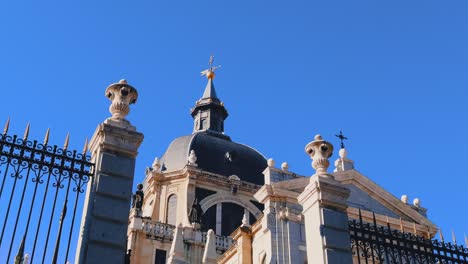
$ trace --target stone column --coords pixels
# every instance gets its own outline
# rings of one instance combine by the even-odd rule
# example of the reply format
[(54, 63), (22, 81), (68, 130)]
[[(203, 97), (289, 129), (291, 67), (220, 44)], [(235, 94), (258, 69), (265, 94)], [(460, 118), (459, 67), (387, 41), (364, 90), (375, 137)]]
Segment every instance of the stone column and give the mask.
[(129, 85), (124, 79), (119, 82), (111, 85), (106, 90), (106, 95), (112, 102), (109, 109), (113, 116), (99, 124), (90, 142), (90, 150), (92, 154), (92, 160), (95, 164), (94, 176), (88, 183), (83, 212), (75, 263), (84, 263), (88, 264), (99, 263), (124, 263), (125, 259), (128, 221), (134, 174), (135, 160), (138, 148), (143, 140), (143, 135), (124, 118), (129, 112), (129, 104), (135, 103), (138, 95), (136, 89)]
[(345, 264), (352, 263), (351, 247), (348, 226), (348, 219), (346, 211), (347, 207), (346, 201), (349, 195), (349, 190), (336, 181), (332, 175), (327, 173), (327, 169), (329, 165), (328, 158), (332, 156), (333, 146), (317, 135), (314, 140), (306, 146), (306, 152), (310, 155), (313, 160), (312, 166), (316, 169), (316, 174), (310, 178), (310, 182), (305, 189), (298, 197), (298, 201), (303, 207), (306, 237), (307, 255), (308, 263), (326, 264), (341, 263)]

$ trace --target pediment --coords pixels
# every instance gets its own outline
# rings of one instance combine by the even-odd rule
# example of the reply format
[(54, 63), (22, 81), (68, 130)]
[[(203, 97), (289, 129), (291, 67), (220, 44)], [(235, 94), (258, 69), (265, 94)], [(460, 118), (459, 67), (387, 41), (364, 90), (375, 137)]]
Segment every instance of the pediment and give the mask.
[(340, 182), (351, 191), (348, 200), (348, 206), (352, 209), (349, 211), (356, 212), (360, 209), (369, 212), (373, 212), (378, 215), (396, 219), (400, 218), (407, 223), (414, 223), (420, 226), (426, 226), (432, 230), (436, 230), (437, 228), (425, 215), (426, 209), (422, 208), (417, 208), (412, 205), (405, 203), (365, 176), (353, 169), (345, 171), (332, 173), (334, 174), (336, 180)]

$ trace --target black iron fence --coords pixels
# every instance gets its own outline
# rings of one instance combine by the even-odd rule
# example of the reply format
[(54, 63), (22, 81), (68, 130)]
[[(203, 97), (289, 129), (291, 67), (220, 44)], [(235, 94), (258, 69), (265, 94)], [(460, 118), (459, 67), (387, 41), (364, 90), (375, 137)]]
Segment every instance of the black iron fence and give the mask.
[(373, 223), (362, 222), (361, 213), (359, 219), (349, 221), (349, 226), (351, 241), (351, 246), (354, 263), (363, 264), (371, 264), (375, 263), (390, 264), (443, 264), (468, 263), (468, 249), (464, 246), (431, 239), (429, 238), (392, 229), (387, 222), (387, 226), (379, 226), (376, 222), (374, 214)]
[(86, 155), (87, 149), (87, 142), (82, 152), (68, 150), (68, 135), (63, 148), (48, 145), (49, 131), (47, 131), (43, 144), (33, 140), (28, 140), (29, 124), (23, 137), (7, 135), (9, 121), (0, 137), (0, 254), (2, 263), (21, 263), (25, 261), (31, 263), (66, 263), (73, 256), (75, 249), (71, 243), (76, 243), (80, 221), (76, 219), (77, 212), (81, 212), (82, 202), (86, 184), (89, 180), (94, 166), (90, 161), (90, 157)]

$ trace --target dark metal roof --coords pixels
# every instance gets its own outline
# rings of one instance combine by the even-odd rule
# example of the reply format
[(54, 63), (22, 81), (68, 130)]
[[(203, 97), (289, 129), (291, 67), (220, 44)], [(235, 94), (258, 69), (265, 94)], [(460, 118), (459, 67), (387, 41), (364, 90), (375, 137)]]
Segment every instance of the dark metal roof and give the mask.
[(197, 157), (198, 168), (208, 172), (219, 174), (225, 176), (237, 175), (241, 180), (256, 184), (263, 185), (264, 181), (263, 171), (267, 166), (267, 162), (264, 156), (254, 149), (248, 146), (230, 141), (229, 137), (215, 133), (205, 132), (199, 132), (191, 135), (176, 138), (170, 145), (161, 159), (163, 167), (166, 171), (170, 171), (179, 170), (185, 167), (190, 150), (194, 150)]

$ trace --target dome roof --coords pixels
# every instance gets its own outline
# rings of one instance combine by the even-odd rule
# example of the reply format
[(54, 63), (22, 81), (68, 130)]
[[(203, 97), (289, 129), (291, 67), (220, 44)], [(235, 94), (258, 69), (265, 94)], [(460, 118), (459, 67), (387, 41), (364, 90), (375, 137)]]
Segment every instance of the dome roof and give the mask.
[(215, 133), (211, 133), (207, 131), (195, 133), (191, 135), (179, 137), (172, 141), (162, 158), (163, 170), (168, 171), (180, 170), (187, 165), (187, 158), (191, 150), (194, 150), (197, 157), (197, 162), (199, 168), (205, 171), (226, 176), (237, 175), (241, 180), (260, 185), (264, 185), (264, 177), (262, 173), (267, 166), (267, 162), (264, 156), (254, 149), (248, 146), (230, 141), (229, 137)]

